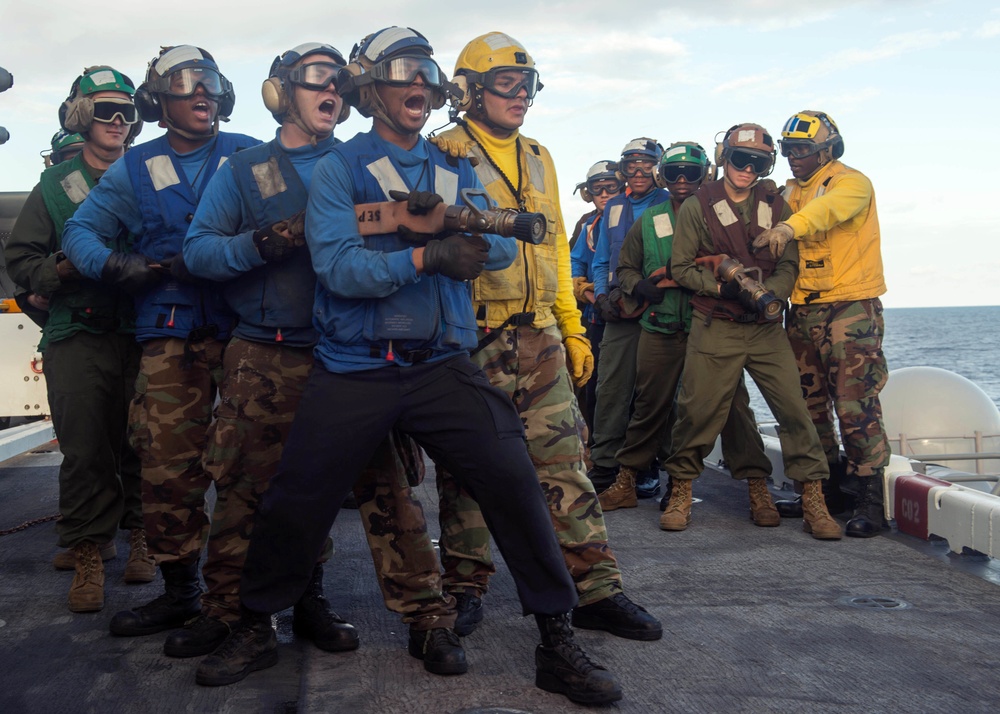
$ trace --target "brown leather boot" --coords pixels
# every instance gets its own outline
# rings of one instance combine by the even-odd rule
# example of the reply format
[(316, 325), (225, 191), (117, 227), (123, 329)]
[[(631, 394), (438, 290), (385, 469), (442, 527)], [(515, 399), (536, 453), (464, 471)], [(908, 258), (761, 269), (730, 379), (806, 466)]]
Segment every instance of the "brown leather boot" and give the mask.
[(608, 511), (620, 508), (632, 508), (637, 507), (637, 498), (635, 490), (635, 482), (636, 470), (626, 466), (620, 466), (616, 480), (608, 489), (599, 494), (598, 498), (603, 510)]
[(98, 612), (104, 607), (104, 570), (99, 551), (99, 546), (95, 543), (87, 541), (73, 546), (72, 550), (75, 556), (75, 575), (70, 588), (68, 599), (69, 610), (73, 612)]
[(671, 531), (681, 531), (687, 528), (691, 520), (692, 494), (692, 479), (673, 479), (673, 488), (670, 500), (660, 519), (660, 529)]
[[(67, 571), (75, 569), (76, 559), (73, 551), (70, 547), (66, 549), (62, 549), (53, 557), (52, 564), (55, 569)], [(100, 558), (104, 561), (116, 558), (117, 554), (116, 542), (112, 540), (104, 544), (99, 546)]]
[(131, 529), (130, 536), (130, 551), (123, 578), (125, 583), (148, 583), (154, 581), (156, 574), (156, 568), (153, 560), (148, 554), (145, 531), (141, 528)]
[(763, 527), (774, 527), (780, 525), (780, 516), (773, 503), (771, 495), (768, 489), (764, 478), (748, 478), (751, 518), (756, 526)]
[(827, 508), (822, 489), (822, 481), (810, 481), (804, 483), (802, 496), (803, 518), (803, 530), (817, 539), (838, 540), (844, 536), (841, 526), (831, 516)]

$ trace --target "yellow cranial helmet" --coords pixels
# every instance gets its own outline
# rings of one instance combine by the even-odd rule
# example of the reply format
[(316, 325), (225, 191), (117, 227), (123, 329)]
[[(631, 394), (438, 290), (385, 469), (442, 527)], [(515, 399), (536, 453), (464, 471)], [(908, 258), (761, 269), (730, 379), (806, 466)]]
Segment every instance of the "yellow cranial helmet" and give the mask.
[(825, 164), (832, 160), (838, 159), (844, 154), (844, 143), (836, 124), (825, 112), (806, 110), (793, 115), (785, 124), (781, 133), (782, 138), (779, 142), (782, 155), (786, 157), (791, 155), (802, 157), (820, 153), (821, 164)]
[(464, 92), (462, 99), (453, 101), (453, 109), (457, 111), (472, 111), (483, 114), (482, 91), (487, 90), (503, 97), (513, 98), (524, 88), (529, 103), (542, 88), (534, 60), (521, 43), (503, 32), (492, 32), (473, 39), (463, 48), (456, 62), (454, 81)]

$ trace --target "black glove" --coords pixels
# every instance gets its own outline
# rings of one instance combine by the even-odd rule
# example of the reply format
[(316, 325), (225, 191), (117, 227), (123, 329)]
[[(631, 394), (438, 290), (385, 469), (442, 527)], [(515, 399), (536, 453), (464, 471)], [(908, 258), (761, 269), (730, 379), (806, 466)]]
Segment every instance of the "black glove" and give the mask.
[(633, 289), (633, 293), (640, 296), (653, 304), (657, 304), (663, 300), (666, 293), (666, 289), (657, 287), (656, 282), (651, 278), (645, 278), (637, 283)]
[(61, 250), (55, 253), (56, 264), (55, 262), (55, 269), (59, 280), (63, 283), (78, 281), (82, 279), (82, 276), (74, 265)]
[(431, 192), (421, 191), (416, 191), (406, 192), (394, 190), (389, 190), (389, 197), (396, 201), (407, 201), (407, 210), (410, 214), (419, 215), (425, 215), (429, 212), (437, 205), (443, 202), (443, 198), (439, 195)]
[(284, 236), (275, 229), (277, 224), (256, 230), (253, 235), (253, 241), (261, 257), (268, 263), (278, 263), (288, 259), (300, 244), (295, 241)]
[(720, 297), (733, 300), (738, 299), (741, 289), (739, 284), (735, 279), (727, 282), (722, 282), (720, 286)]
[(619, 322), (621, 317), (618, 306), (611, 302), (607, 295), (601, 294), (596, 299), (596, 305), (602, 319), (606, 322)]
[(182, 252), (171, 258), (160, 262), (164, 268), (168, 269), (171, 277), (178, 282), (185, 283), (197, 283), (201, 281), (189, 271), (183, 258)]
[(104, 283), (117, 286), (131, 294), (137, 294), (145, 291), (157, 285), (161, 280), (161, 276), (149, 263), (147, 258), (141, 254), (113, 252), (107, 260), (102, 270), (101, 279)]
[(441, 274), (454, 280), (462, 281), (476, 279), (484, 269), (489, 250), (489, 244), (483, 237), (459, 233), (450, 235), (442, 239), (429, 241), (424, 249), (423, 258), (424, 272), (428, 275)]

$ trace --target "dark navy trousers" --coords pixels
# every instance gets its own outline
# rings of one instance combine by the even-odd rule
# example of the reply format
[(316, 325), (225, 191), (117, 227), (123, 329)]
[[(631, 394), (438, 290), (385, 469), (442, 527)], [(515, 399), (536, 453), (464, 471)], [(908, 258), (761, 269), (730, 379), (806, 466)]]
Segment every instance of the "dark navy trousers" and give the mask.
[(246, 609), (270, 614), (294, 605), (304, 591), (342, 502), (378, 447), (394, 426), (412, 437), (436, 463), (451, 471), (479, 503), (486, 523), (513, 575), (524, 614), (556, 615), (567, 612), (577, 604), (576, 590), (557, 542), (543, 492), (526, 449), (521, 420), (510, 398), (492, 385), (464, 353), (445, 361), (402, 367), (395, 365), (368, 371), (345, 374), (332, 373), (317, 362), (311, 374), (284, 449), (279, 469), (259, 505), (242, 577), (241, 598)]

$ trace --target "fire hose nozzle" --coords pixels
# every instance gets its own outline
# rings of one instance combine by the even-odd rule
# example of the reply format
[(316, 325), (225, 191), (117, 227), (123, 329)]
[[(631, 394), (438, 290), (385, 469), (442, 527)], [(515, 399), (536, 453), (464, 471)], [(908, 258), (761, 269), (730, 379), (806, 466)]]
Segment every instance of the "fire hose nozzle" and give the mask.
[(473, 197), (482, 197), (488, 205), (490, 201), (487, 192), (477, 189), (463, 189), (460, 194), (464, 206), (458, 204), (447, 207), (444, 216), (444, 226), (446, 230), (466, 233), (483, 234), (491, 233), (537, 245), (543, 242), (546, 234), (547, 222), (545, 216), (540, 213), (526, 213), (511, 209), (488, 208), (480, 209), (473, 202)]
[[(751, 312), (758, 312), (768, 321), (780, 320), (784, 306), (784, 301), (778, 299), (773, 292), (763, 287), (761, 271), (759, 267), (746, 268), (741, 262), (729, 256), (719, 264), (718, 275), (722, 281), (727, 282), (736, 281), (740, 287), (738, 298), (743, 307)], [(750, 273), (756, 273), (757, 278), (752, 277)]]

